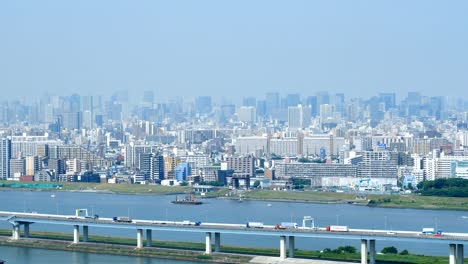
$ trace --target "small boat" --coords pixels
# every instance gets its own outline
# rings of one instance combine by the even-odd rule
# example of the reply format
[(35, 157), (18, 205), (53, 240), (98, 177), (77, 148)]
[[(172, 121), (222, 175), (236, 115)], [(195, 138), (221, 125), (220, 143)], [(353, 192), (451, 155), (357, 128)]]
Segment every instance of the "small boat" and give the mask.
[(180, 197), (176, 196), (176, 199), (172, 201), (171, 202), (175, 204), (181, 204), (198, 205), (203, 204), (203, 202), (196, 200), (194, 196), (190, 194), (191, 195), (187, 195), (183, 198), (178, 198)]
[(273, 205), (269, 203), (269, 204), (266, 205), (269, 207), (271, 207)]
[(55, 194), (51, 194), (51, 198), (55, 198)]

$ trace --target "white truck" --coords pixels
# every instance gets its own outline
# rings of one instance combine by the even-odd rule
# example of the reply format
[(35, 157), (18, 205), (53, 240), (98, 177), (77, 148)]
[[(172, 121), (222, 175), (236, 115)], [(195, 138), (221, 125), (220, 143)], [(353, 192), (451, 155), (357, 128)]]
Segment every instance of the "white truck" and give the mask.
[(296, 228), (298, 227), (297, 223), (289, 222), (282, 222), (279, 224), (275, 225), (275, 229), (291, 229)]
[(349, 230), (348, 226), (331, 225), (326, 227), (326, 231), (339, 232), (348, 232)]
[(431, 235), (435, 233), (435, 229), (433, 228), (423, 228), (422, 230), (422, 234), (427, 235)]
[(261, 222), (248, 222), (246, 225), (247, 228), (263, 228), (264, 226), (265, 225)]
[(132, 219), (130, 217), (124, 216), (116, 216), (118, 217), (113, 217), (113, 221), (115, 222), (130, 223), (132, 222)]

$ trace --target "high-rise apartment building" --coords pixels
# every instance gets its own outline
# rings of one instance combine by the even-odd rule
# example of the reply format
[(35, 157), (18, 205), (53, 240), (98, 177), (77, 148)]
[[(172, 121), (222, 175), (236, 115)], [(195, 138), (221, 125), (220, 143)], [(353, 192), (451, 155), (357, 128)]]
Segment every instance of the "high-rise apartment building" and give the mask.
[(9, 138), (2, 138), (0, 142), (0, 179), (6, 179), (10, 177), (10, 169), (11, 149), (11, 139)]
[(9, 177), (12, 178), (18, 178), (25, 175), (25, 159), (23, 158), (19, 158), (17, 159), (10, 159), (10, 173)]
[(40, 160), (38, 156), (29, 156), (27, 157), (26, 158), (26, 162), (25, 164), (26, 170), (25, 169), (26, 174), (24, 175), (33, 176), (40, 168)]
[(288, 123), (290, 128), (305, 128), (309, 126), (311, 121), (311, 110), (310, 106), (305, 106), (299, 105), (297, 106), (292, 106), (288, 107)]

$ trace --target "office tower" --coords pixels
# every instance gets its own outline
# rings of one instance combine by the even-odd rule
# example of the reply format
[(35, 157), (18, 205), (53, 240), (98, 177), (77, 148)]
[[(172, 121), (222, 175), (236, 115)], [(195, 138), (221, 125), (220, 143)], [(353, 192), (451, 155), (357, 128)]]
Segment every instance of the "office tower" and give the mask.
[(279, 109), (280, 105), (279, 94), (275, 92), (271, 92), (266, 94), (266, 101), (265, 99), (266, 107), (266, 115), (269, 116), (275, 116)]
[(242, 106), (250, 106), (255, 107), (257, 103), (257, 102), (255, 97), (247, 97), (243, 98)]
[(330, 97), (328, 92), (327, 91), (323, 91), (321, 92), (317, 92), (317, 103), (319, 106), (323, 104), (330, 104)]
[(312, 117), (316, 117), (317, 116), (319, 111), (319, 107), (317, 101), (317, 96), (309, 96), (306, 101), (306, 105), (310, 106), (311, 110), (311, 115)]
[(113, 120), (118, 121), (122, 119), (123, 113), (123, 108), (122, 104), (114, 101), (107, 101), (105, 105), (105, 110), (106, 116), (108, 120)]
[(84, 128), (89, 129), (93, 128), (94, 125), (93, 114), (91, 111), (87, 110), (83, 112), (82, 113), (82, 123), (81, 127)]
[(54, 122), (54, 109), (52, 104), (48, 104), (44, 106), (44, 120), (46, 123), (50, 123)]
[(257, 117), (265, 117), (267, 112), (266, 107), (266, 101), (264, 100), (258, 100), (256, 106), (256, 113)]
[(343, 93), (337, 93), (333, 98), (333, 103), (335, 107), (335, 112), (337, 112), (342, 116), (344, 115), (345, 111), (344, 112), (345, 102), (345, 97)]
[(236, 109), (235, 105), (231, 104), (225, 104), (227, 105), (223, 105), (219, 108), (221, 109), (215, 113), (217, 118), (218, 123), (227, 123), (234, 115), (236, 111)]
[(379, 93), (379, 100), (384, 103), (385, 103), (385, 110), (386, 110), (397, 107), (396, 106), (396, 97), (395, 93)]
[(175, 179), (178, 181), (186, 181), (188, 176), (190, 176), (190, 173), (191, 169), (189, 163), (180, 163), (175, 169)]
[(80, 112), (69, 112), (63, 114), (63, 128), (70, 130), (79, 129), (77, 130), (81, 129), (82, 125), (82, 113)]
[(286, 105), (287, 107), (292, 106), (296, 106), (300, 104), (300, 95), (298, 94), (288, 94), (286, 97)]
[(408, 92), (407, 99), (406, 97), (407, 109), (407, 114), (409, 115), (413, 115), (418, 116), (420, 112), (421, 102), (421, 96), (419, 92)]
[(330, 104), (321, 104), (320, 107), (320, 112), (319, 110), (320, 117), (322, 121), (323, 122), (328, 119), (329, 119), (333, 118), (333, 114), (335, 110), (334, 111), (334, 106)]
[(442, 115), (443, 107), (443, 101), (444, 103), (443, 97), (439, 96), (437, 97), (431, 97), (430, 100), (430, 114), (436, 118), (436, 119), (440, 120)]
[(150, 167), (151, 175), (151, 179), (154, 180), (160, 180), (164, 179), (164, 159), (162, 155), (158, 154), (153, 154), (153, 156), (151, 162), (151, 169)]
[(93, 112), (94, 110), (93, 96), (82, 96), (81, 101), (81, 111), (88, 111)]
[(239, 108), (238, 111), (237, 116), (238, 114), (238, 120), (242, 122), (251, 123), (255, 123), (256, 121), (256, 108), (251, 106), (243, 106)]
[(379, 98), (375, 97), (373, 97), (369, 100), (368, 109), (370, 117), (371, 126), (374, 127), (382, 120), (383, 120), (384, 114), (384, 109), (382, 109), (382, 106), (379, 100)]
[(309, 126), (310, 124), (311, 118), (311, 114), (310, 106), (305, 106), (300, 105), (296, 106), (292, 106), (288, 107), (288, 122), (289, 128), (305, 128)]
[(152, 106), (154, 102), (154, 92), (149, 90), (143, 92), (143, 103), (148, 106)]
[(77, 112), (81, 111), (81, 99), (79, 95), (75, 94), (73, 94), (69, 99), (69, 107), (68, 112)]
[(0, 144), (0, 179), (4, 180), (10, 177), (10, 162), (9, 162), (11, 158), (11, 139), (9, 138), (2, 138)]
[(195, 109), (196, 113), (203, 114), (207, 114), (211, 113), (212, 109), (212, 101), (211, 96), (200, 96), (196, 98), (195, 103)]

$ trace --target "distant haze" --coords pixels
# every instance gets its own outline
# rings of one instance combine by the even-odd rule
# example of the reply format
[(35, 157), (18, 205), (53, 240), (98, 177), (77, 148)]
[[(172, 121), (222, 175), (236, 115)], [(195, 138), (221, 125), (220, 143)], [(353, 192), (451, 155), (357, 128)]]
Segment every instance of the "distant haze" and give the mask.
[(247, 95), (262, 96), (270, 90), (284, 93), (300, 93), (304, 96), (325, 90), (344, 92), (349, 96), (366, 96), (383, 91), (403, 94), (410, 90), (418, 91), (425, 95), (461, 95), (468, 89), (468, 1), (432, 1), (428, 0), (396, 1), (334, 1), (330, 0), (312, 1), (250, 1), (153, 1), (82, 0), (76, 1), (50, 0), (52, 1), (0, 1), (0, 80), (1, 100), (44, 93), (65, 94), (77, 93), (108, 94), (116, 90), (134, 91), (133, 98), (141, 98), (143, 90), (154, 90), (157, 98), (179, 96), (211, 95), (215, 97), (240, 98)]

